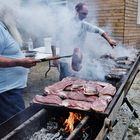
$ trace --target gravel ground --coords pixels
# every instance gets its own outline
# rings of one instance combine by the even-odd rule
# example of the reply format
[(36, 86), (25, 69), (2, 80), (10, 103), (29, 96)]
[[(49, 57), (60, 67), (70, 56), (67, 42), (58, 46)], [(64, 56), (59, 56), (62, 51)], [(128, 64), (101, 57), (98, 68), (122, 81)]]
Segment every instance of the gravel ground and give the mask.
[[(26, 87), (24, 96), (26, 107), (28, 107), (33, 98), (36, 94), (43, 94), (44, 87), (49, 85), (59, 80), (59, 73), (57, 69), (53, 67), (48, 74), (47, 78), (45, 78), (45, 72), (47, 71), (48, 67), (47, 61), (42, 63), (40, 63), (36, 66), (32, 68), (29, 75), (28, 84), (27, 89)], [(128, 114), (130, 114), (131, 113), (127, 107), (126, 105), (123, 105), (118, 113), (118, 117), (119, 121), (115, 127), (112, 134), (109, 135), (110, 139), (111, 140), (121, 140), (122, 138), (123, 131), (125, 130), (125, 126), (128, 124), (129, 118)], [(133, 83), (131, 88), (127, 96), (129, 100), (135, 109), (139, 116), (140, 116), (140, 72), (139, 72)], [(132, 117), (132, 120), (130, 124), (127, 133), (127, 137), (126, 135), (125, 140), (140, 140), (140, 118), (136, 119), (135, 117)]]

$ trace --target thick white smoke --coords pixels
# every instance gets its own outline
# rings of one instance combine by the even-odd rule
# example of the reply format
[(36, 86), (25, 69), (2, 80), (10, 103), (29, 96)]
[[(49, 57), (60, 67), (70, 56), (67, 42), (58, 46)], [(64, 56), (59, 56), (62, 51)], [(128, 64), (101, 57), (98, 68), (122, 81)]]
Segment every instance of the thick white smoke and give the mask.
[[(71, 19), (75, 16), (74, 9), (75, 4), (79, 2), (78, 1), (72, 1), (71, 3), (67, 3), (67, 5), (58, 5), (53, 2), (54, 1), (44, 0), (32, 0), (28, 1), (22, 0), (0, 0), (0, 15), (4, 14), (1, 12), (3, 8), (5, 8), (10, 11), (11, 11), (11, 15), (14, 17), (21, 32), (25, 38), (30, 36), (35, 37), (45, 37), (49, 36), (53, 37), (57, 35), (61, 35), (54, 41), (57, 41), (64, 46), (67, 46), (63, 50), (64, 54), (68, 54), (69, 50), (71, 51), (71, 41), (72, 37), (73, 39), (77, 34), (78, 27), (73, 26), (73, 22), (71, 22)], [(105, 73), (103, 66), (99, 63), (101, 62), (95, 63), (94, 64), (92, 68), (91, 66), (91, 58), (97, 58), (106, 53), (111, 53), (115, 55), (113, 56), (117, 56), (132, 55), (132, 51), (131, 49), (127, 49), (121, 44), (120, 44), (114, 49), (111, 48), (107, 42), (100, 35), (94, 34), (89, 33), (87, 37), (85, 48), (84, 55), (83, 69), (77, 74), (82, 77), (86, 77), (90, 73), (91, 77), (97, 79), (103, 79), (106, 72)], [(103, 28), (105, 31), (110, 30), (111, 26), (109, 24), (109, 29), (106, 27)], [(94, 19), (91, 19), (93, 23), (97, 22), (96, 18)], [(93, 13), (95, 18), (96, 17), (96, 13), (97, 12)], [(64, 29), (60, 31), (60, 27)], [(91, 11), (94, 12), (94, 10)], [(108, 33), (111, 34), (110, 32)]]

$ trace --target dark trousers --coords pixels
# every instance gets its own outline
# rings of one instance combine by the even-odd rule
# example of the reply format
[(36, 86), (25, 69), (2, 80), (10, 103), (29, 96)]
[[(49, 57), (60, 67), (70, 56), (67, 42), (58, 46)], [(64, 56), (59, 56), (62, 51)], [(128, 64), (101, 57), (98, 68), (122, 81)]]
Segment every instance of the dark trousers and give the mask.
[(68, 63), (64, 62), (60, 62), (60, 75), (59, 80), (61, 80), (66, 77), (69, 76), (71, 76), (71, 73), (69, 69)]
[(11, 90), (4, 92), (0, 94), (0, 123), (1, 123), (7, 120), (14, 115), (19, 112), (23, 110), (24, 108), (25, 110), (25, 106), (24, 101), (22, 95), (23, 89), (15, 89)]

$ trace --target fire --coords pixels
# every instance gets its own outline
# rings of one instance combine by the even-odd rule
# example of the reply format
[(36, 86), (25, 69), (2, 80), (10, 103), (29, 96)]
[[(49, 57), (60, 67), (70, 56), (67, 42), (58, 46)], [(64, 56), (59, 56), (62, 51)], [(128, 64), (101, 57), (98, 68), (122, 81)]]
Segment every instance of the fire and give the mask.
[(67, 118), (64, 123), (65, 127), (65, 130), (68, 134), (68, 132), (72, 132), (74, 129), (74, 123), (78, 121), (79, 120), (81, 120), (81, 115), (77, 113), (69, 112), (70, 116), (69, 114), (68, 120)]

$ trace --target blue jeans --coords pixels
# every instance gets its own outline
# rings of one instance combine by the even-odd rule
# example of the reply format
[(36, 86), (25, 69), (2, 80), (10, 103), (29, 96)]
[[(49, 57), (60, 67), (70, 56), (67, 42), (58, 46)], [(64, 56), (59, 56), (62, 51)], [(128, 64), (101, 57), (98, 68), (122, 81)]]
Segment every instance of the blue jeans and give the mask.
[(66, 77), (69, 76), (71, 76), (71, 73), (69, 69), (68, 63), (64, 62), (60, 62), (60, 75), (59, 80), (61, 80)]
[(0, 94), (0, 123), (1, 123), (7, 120), (14, 115), (19, 112), (23, 110), (24, 108), (25, 110), (25, 106), (24, 101), (22, 95), (23, 89), (13, 89), (8, 91), (7, 91)]

